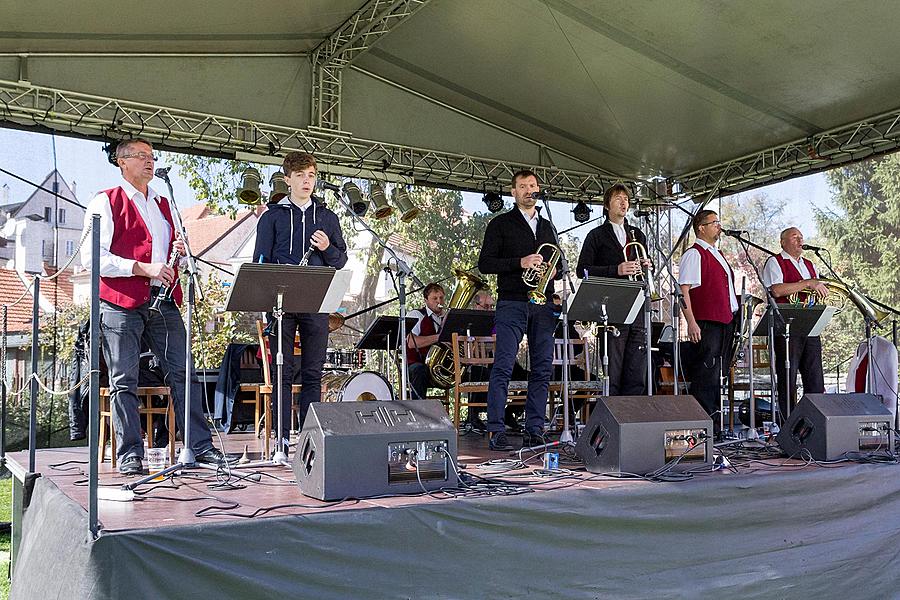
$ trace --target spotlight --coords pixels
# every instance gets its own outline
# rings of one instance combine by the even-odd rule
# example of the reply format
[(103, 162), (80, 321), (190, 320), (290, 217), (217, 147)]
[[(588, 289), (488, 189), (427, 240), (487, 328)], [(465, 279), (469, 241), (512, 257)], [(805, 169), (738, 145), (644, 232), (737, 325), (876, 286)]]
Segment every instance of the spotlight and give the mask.
[(392, 214), (393, 210), (389, 203), (381, 185), (377, 183), (372, 183), (370, 186), (370, 197), (374, 207), (376, 219), (382, 219), (387, 217)]
[(359, 187), (350, 180), (343, 185), (343, 191), (349, 201), (353, 213), (358, 216), (363, 216), (367, 212), (368, 204), (363, 198)]
[(589, 206), (583, 201), (579, 201), (575, 206), (572, 211), (575, 222), (583, 223), (589, 220), (591, 216), (591, 210)]
[(405, 223), (409, 223), (419, 215), (420, 209), (414, 205), (406, 189), (401, 185), (396, 185), (393, 190), (393, 201), (401, 213), (401, 221)]
[(284, 179), (284, 174), (280, 171), (275, 171), (271, 176), (269, 181), (270, 191), (268, 203), (271, 204), (275, 204), (288, 195), (289, 191), (288, 187)]
[(261, 176), (258, 170), (252, 167), (247, 167), (242, 174), (243, 183), (241, 188), (237, 192), (238, 198), (240, 203), (250, 205), (258, 205), (261, 198), (260, 186)]
[(496, 213), (504, 209), (504, 202), (502, 196), (496, 192), (486, 192), (483, 197), (482, 200), (486, 205), (488, 209), (491, 213)]

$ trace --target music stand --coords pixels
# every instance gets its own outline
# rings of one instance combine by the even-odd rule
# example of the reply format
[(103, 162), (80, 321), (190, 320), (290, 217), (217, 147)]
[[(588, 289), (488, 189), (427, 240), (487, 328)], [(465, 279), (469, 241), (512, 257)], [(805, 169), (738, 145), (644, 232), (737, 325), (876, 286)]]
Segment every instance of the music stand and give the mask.
[[(398, 348), (401, 334), (400, 321), (398, 316), (381, 315), (371, 323), (355, 347), (356, 350), (386, 350), (386, 359), (383, 365), (387, 373), (389, 382), (391, 382), (393, 370), (389, 366), (391, 350)], [(417, 321), (416, 317), (405, 317), (405, 330), (410, 331)]]
[[(776, 317), (774, 323), (769, 324), (772, 318), (772, 309), (767, 309), (758, 321), (753, 333), (754, 336), (768, 336), (770, 330), (783, 336), (785, 340), (785, 358), (784, 369), (787, 414), (781, 416), (785, 419), (790, 416), (792, 391), (790, 387), (790, 338), (794, 336), (805, 337), (818, 337), (829, 323), (837, 310), (834, 306), (818, 306), (807, 307), (779, 304), (778, 309), (784, 320), (785, 326)], [(775, 415), (779, 411), (777, 399), (778, 386), (777, 381), (773, 379), (773, 397), (776, 401), (772, 403), (773, 409), (772, 422), (777, 422)], [(774, 364), (774, 338), (770, 342), (770, 364)]]
[(283, 424), (282, 408), (283, 404), (282, 383), (283, 362), (282, 319), (285, 312), (298, 313), (332, 313), (338, 308), (349, 285), (351, 271), (338, 271), (331, 267), (252, 263), (245, 263), (240, 266), (229, 292), (225, 307), (226, 311), (243, 311), (264, 312), (271, 311), (277, 322), (278, 342), (276, 357), (278, 426), (276, 450), (271, 463), (289, 465), (282, 438)]
[(600, 322), (603, 330), (603, 396), (609, 396), (608, 351), (608, 336), (611, 325), (631, 325), (642, 309), (645, 300), (643, 282), (620, 279), (588, 276), (584, 279), (575, 294), (569, 297), (568, 316), (569, 320)]
[(437, 343), (451, 343), (453, 333), (470, 337), (476, 336), (480, 337), (492, 335), (495, 322), (495, 311), (465, 309), (450, 309), (446, 315)]

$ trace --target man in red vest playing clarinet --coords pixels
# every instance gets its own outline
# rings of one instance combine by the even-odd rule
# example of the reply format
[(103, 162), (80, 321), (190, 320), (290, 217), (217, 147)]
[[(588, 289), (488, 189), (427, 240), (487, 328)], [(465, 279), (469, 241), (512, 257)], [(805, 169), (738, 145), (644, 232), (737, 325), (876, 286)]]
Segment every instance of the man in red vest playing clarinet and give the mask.
[[(695, 244), (684, 253), (681, 260), (678, 280), (684, 299), (684, 313), (688, 326), (688, 336), (692, 346), (686, 358), (685, 371), (690, 379), (690, 392), (712, 417), (720, 408), (721, 381), (723, 356), (730, 345), (738, 303), (735, 291), (733, 272), (716, 246), (721, 234), (721, 224), (716, 212), (709, 210), (700, 210), (693, 219), (692, 225), (696, 238)], [(713, 419), (714, 424), (718, 429), (718, 419)]]
[[(148, 186), (154, 175), (155, 157), (151, 143), (142, 139), (131, 139), (118, 144), (115, 155), (123, 179), (117, 186), (98, 193), (89, 203), (85, 217), (85, 231), (91, 224), (94, 213), (100, 216), (100, 327), (104, 357), (108, 367), (111, 392), (111, 409), (119, 471), (127, 475), (139, 475), (143, 469), (142, 459), (144, 453), (137, 393), (141, 341), (145, 340), (159, 361), (174, 404), (177, 428), (184, 432), (185, 362), (186, 332), (177, 304), (181, 305), (182, 295), (178, 282), (177, 259), (185, 253), (184, 243), (175, 237), (174, 223), (169, 201)], [(214, 447), (202, 408), (202, 390), (194, 372), (191, 376), (190, 439), (196, 462), (222, 466), (226, 460), (224, 454)], [(173, 299), (160, 302), (158, 310), (151, 310), (152, 299), (174, 285)], [(82, 264), (90, 271), (92, 249), (89, 242), (82, 245)]]
[[(765, 264), (762, 276), (763, 283), (772, 293), (777, 303), (786, 303), (789, 296), (796, 293), (801, 301), (808, 299), (808, 295), (800, 292), (811, 290), (823, 297), (828, 295), (828, 288), (818, 280), (817, 272), (811, 261), (802, 257), (804, 237), (798, 228), (790, 227), (781, 232), (780, 240), (782, 252), (769, 258)], [(824, 393), (821, 339), (817, 337), (790, 336), (790, 364), (789, 387), (784, 374), (785, 342), (783, 335), (784, 329), (782, 325), (776, 327), (775, 347), (776, 373), (779, 409), (783, 419), (787, 419), (789, 408), (793, 408), (797, 401), (797, 377), (798, 369), (802, 378), (804, 393)]]

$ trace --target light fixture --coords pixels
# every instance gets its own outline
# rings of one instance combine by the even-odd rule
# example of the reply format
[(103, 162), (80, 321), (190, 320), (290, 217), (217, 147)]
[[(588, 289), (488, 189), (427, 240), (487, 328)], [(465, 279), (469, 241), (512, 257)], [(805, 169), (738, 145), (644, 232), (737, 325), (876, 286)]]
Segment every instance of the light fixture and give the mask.
[(581, 223), (587, 222), (591, 216), (591, 210), (589, 206), (583, 201), (579, 201), (572, 210), (574, 221)]
[(496, 213), (504, 209), (504, 202), (502, 197), (499, 193), (491, 191), (485, 193), (482, 199), (491, 213)]
[(393, 199), (394, 203), (401, 213), (401, 221), (405, 223), (409, 223), (419, 215), (420, 209), (414, 205), (405, 187), (399, 185), (395, 185), (393, 191)]
[(261, 197), (260, 187), (261, 177), (259, 171), (252, 167), (248, 167), (243, 171), (242, 178), (242, 185), (237, 194), (240, 203), (248, 205), (255, 205), (259, 204)]
[(351, 209), (356, 216), (363, 216), (367, 212), (368, 204), (363, 198), (359, 187), (350, 180), (343, 185), (343, 192), (349, 201)]
[(376, 219), (382, 219), (387, 217), (392, 214), (393, 209), (388, 202), (387, 198), (381, 185), (377, 183), (372, 183), (370, 186), (370, 197), (374, 207)]
[(273, 204), (277, 203), (289, 194), (289, 189), (284, 179), (284, 174), (280, 171), (275, 171), (271, 176), (269, 180), (270, 191), (268, 203)]

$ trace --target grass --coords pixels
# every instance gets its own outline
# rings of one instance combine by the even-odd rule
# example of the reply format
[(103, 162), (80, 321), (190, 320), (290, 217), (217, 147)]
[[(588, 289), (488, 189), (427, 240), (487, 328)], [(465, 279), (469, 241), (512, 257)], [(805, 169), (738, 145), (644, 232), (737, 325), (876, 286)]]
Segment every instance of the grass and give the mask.
[[(0, 533), (0, 600), (7, 600), (9, 593), (10, 581), (9, 577), (10, 549), (10, 535), (9, 531)], [(12, 479), (8, 475), (0, 479), (0, 521), (7, 522), (11, 521), (12, 487)]]

